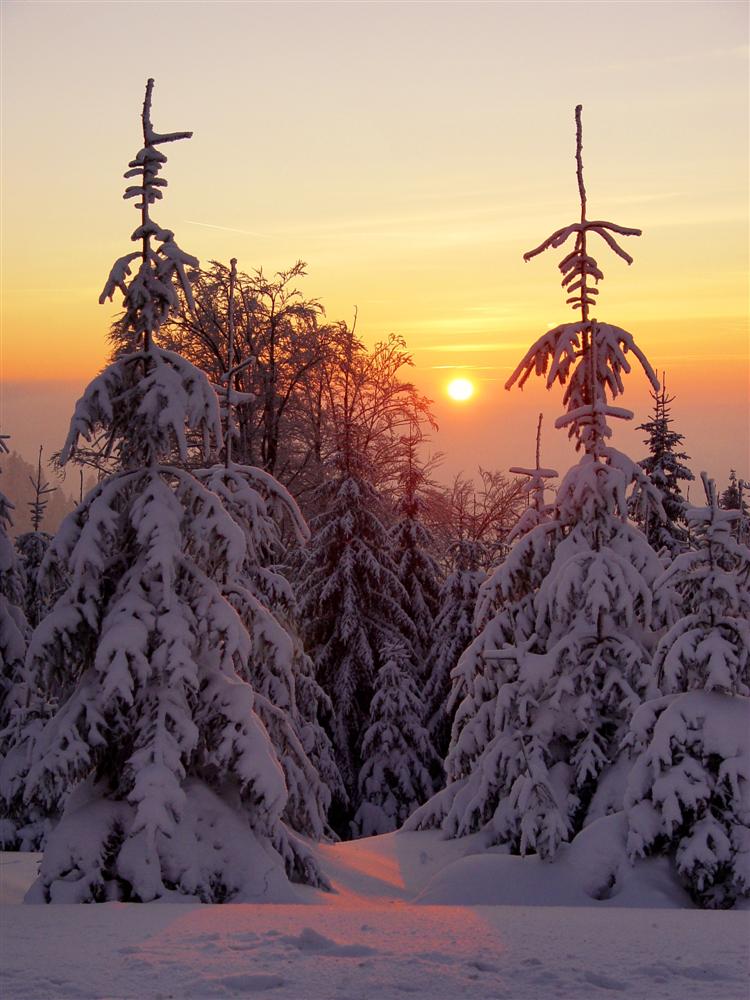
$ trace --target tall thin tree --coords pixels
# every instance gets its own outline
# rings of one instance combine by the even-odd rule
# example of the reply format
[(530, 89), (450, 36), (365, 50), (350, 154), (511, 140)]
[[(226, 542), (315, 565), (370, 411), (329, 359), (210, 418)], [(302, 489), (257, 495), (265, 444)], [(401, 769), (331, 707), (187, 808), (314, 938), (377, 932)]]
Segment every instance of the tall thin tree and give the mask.
[(560, 382), (566, 411), (555, 424), (568, 430), (582, 456), (558, 488), (553, 515), (518, 539), (510, 555), (491, 578), (491, 590), (503, 600), (460, 661), (457, 671), (467, 666), (466, 694), (458, 709), (446, 764), (449, 786), (413, 816), (412, 825), (440, 825), (452, 836), (483, 830), (513, 850), (553, 857), (561, 842), (574, 835), (598, 804), (594, 802), (601, 778), (617, 758), (620, 737), (649, 685), (651, 586), (661, 566), (644, 536), (627, 521), (627, 486), (639, 479), (650, 497), (655, 494), (636, 464), (609, 445), (609, 419), (632, 419), (633, 413), (610, 402), (623, 392), (623, 374), (630, 371), (629, 355), (637, 357), (655, 390), (658, 379), (630, 333), (593, 317), (602, 271), (590, 252), (589, 237), (597, 236), (628, 264), (633, 260), (614, 237), (640, 235), (640, 230), (588, 219), (583, 172), (581, 106), (576, 107), (576, 171), (581, 219), (556, 231), (523, 257), (527, 260), (574, 237), (574, 248), (559, 264), (568, 302), (581, 318), (548, 331), (527, 352), (505, 386), (523, 385), (532, 373), (545, 376), (548, 388)]

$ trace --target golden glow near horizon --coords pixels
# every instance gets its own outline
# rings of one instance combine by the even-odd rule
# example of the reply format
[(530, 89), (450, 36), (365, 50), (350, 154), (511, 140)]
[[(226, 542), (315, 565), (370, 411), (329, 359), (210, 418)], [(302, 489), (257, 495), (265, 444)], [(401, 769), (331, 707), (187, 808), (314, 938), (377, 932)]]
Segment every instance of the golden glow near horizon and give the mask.
[[(441, 429), (435, 445), (468, 467), (526, 460), (497, 454), (499, 435), (534, 438), (533, 406), (557, 416), (560, 394), (503, 392), (503, 383), (534, 337), (571, 317), (552, 258), (523, 263), (521, 254), (577, 215), (572, 109), (584, 105), (584, 154), (590, 214), (644, 230), (627, 244), (635, 264), (607, 260), (597, 316), (632, 331), (656, 369), (667, 368), (688, 453), (713, 459), (720, 438), (746, 467), (748, 401), (747, 9), (745, 3), (600, 3), (594, 20), (588, 3), (418, 4), (149, 4), (146, 28), (128, 4), (6, 2), (2, 6), (3, 69), (2, 378), (10, 383), (68, 379), (83, 383), (107, 360), (107, 330), (118, 308), (96, 302), (113, 260), (129, 251), (137, 213), (122, 197), (126, 164), (140, 146), (139, 117), (145, 79), (155, 75), (154, 119), (163, 129), (192, 129), (195, 138), (167, 149), (169, 186), (153, 214), (202, 263), (238, 257), (240, 270), (288, 268), (298, 257), (309, 262), (303, 293), (321, 299), (330, 320), (349, 319), (358, 307), (358, 331), (369, 344), (399, 332), (414, 355), (413, 379), (435, 402)], [(458, 375), (472, 378), (480, 389), (471, 407), (454, 407), (444, 395), (445, 382)], [(630, 377), (624, 402), (643, 421), (650, 401), (640, 375)], [(472, 454), (457, 442), (472, 420)], [(712, 412), (707, 405), (706, 383), (719, 394)]]
[(452, 400), (459, 402), (463, 402), (468, 400), (474, 395), (475, 387), (473, 383), (468, 379), (464, 377), (460, 377), (454, 379), (447, 384), (447, 393)]

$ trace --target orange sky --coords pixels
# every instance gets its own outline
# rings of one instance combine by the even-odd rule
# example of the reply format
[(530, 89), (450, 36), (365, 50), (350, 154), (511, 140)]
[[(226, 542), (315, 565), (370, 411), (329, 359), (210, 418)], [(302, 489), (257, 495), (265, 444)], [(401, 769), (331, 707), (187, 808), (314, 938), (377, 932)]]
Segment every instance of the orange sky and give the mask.
[[(106, 358), (106, 329), (116, 308), (97, 306), (98, 295), (112, 260), (126, 252), (137, 214), (122, 198), (122, 173), (139, 144), (139, 109), (146, 77), (155, 75), (154, 123), (160, 130), (193, 129), (194, 139), (170, 148), (165, 200), (154, 215), (200, 260), (239, 258), (240, 269), (273, 271), (302, 258), (310, 265), (303, 291), (322, 300), (332, 320), (359, 313), (358, 330), (370, 343), (392, 331), (404, 335), (416, 361), (415, 379), (435, 400), (441, 428), (435, 445), (448, 453), (446, 471), (529, 462), (537, 411), (544, 408), (547, 459), (562, 464), (572, 457), (563, 433), (552, 430), (560, 394), (505, 393), (501, 385), (533, 337), (568, 317), (553, 252), (524, 265), (522, 253), (577, 216), (572, 107), (584, 103), (584, 149), (590, 216), (644, 229), (643, 237), (626, 241), (636, 263), (630, 268), (603, 250), (597, 255), (605, 273), (597, 316), (632, 331), (656, 368), (667, 368), (677, 424), (694, 464), (724, 480), (730, 464), (748, 478), (748, 20), (746, 3), (262, 4), (222, 3), (6, 3), (2, 6), (2, 428), (29, 454), (37, 440), (59, 447), (72, 400)], [(479, 388), (474, 402), (458, 406), (445, 398), (445, 383), (456, 373), (473, 376)], [(644, 420), (649, 408), (644, 380), (635, 374), (624, 401)], [(640, 456), (640, 432), (618, 430), (617, 442)]]

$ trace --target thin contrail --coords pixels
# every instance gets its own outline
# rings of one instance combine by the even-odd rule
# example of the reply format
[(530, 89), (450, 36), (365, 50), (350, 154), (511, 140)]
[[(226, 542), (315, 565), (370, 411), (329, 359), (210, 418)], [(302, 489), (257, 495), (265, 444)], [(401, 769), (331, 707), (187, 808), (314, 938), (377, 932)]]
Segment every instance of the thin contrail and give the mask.
[(260, 233), (255, 231), (251, 231), (201, 222), (194, 220), (183, 220), (187, 224), (191, 224), (207, 228), (247, 235), (266, 238), (267, 234)]

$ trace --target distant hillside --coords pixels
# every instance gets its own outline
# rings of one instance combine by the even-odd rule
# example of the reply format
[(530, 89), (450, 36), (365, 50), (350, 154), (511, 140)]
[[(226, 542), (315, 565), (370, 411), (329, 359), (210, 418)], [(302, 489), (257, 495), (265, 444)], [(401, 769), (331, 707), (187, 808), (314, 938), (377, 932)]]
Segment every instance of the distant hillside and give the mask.
[[(34, 498), (35, 492), (31, 481), (36, 478), (36, 466), (28, 462), (16, 451), (0, 457), (0, 489), (14, 504), (12, 533), (14, 537), (32, 529), (31, 516), (29, 504)], [(74, 508), (76, 501), (64, 490), (63, 486), (78, 495), (78, 471), (74, 470), (64, 482), (56, 470), (43, 463), (42, 475), (50, 485), (57, 488), (50, 494), (41, 528), (52, 534), (56, 532), (64, 516)]]

